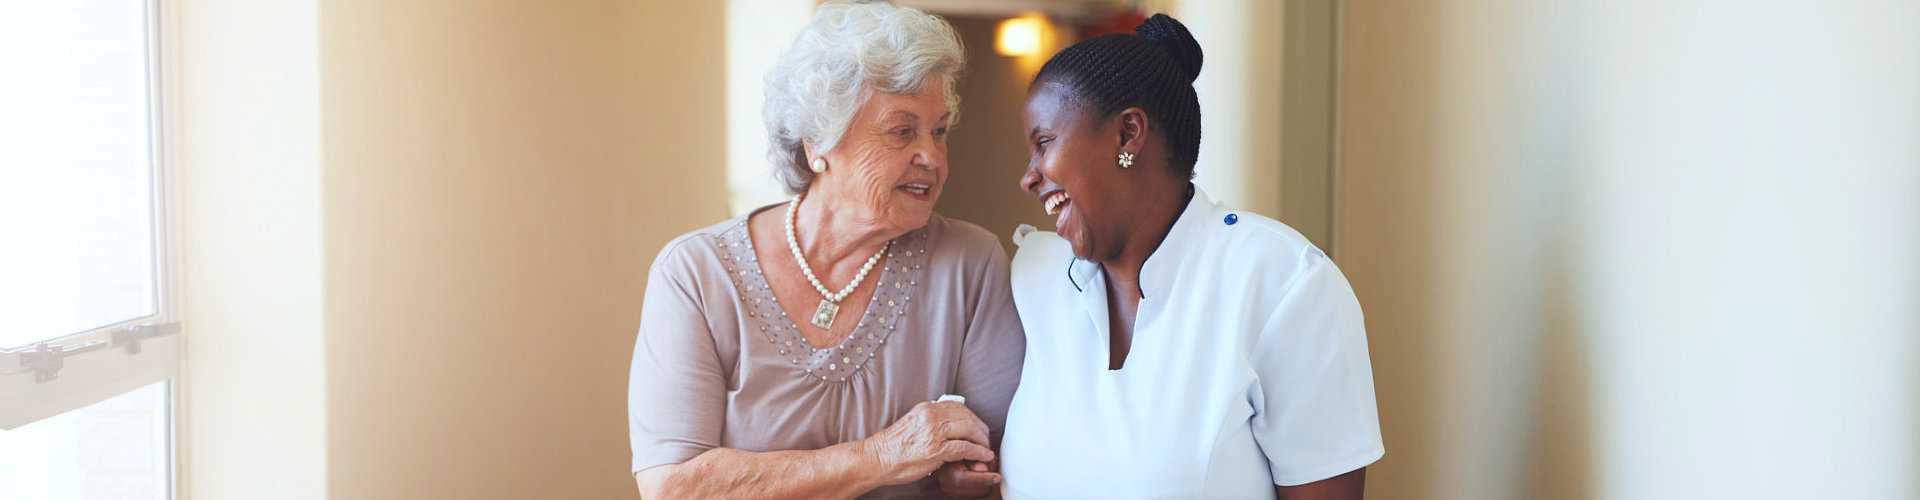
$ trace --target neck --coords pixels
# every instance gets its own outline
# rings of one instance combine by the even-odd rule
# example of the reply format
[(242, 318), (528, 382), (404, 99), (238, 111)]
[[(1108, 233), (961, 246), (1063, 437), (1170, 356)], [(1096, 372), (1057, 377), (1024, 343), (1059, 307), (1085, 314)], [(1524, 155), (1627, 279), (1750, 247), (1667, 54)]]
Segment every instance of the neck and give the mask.
[(1139, 293), (1139, 276), (1145, 262), (1161, 244), (1186, 207), (1189, 200), (1187, 196), (1189, 183), (1183, 181), (1175, 184), (1173, 189), (1156, 190), (1145, 194), (1139, 206), (1147, 207), (1131, 228), (1120, 252), (1111, 259), (1099, 262), (1116, 289), (1136, 298)]
[(820, 278), (838, 283), (850, 280), (873, 254), (888, 241), (900, 235), (896, 232), (884, 229), (879, 225), (852, 217), (836, 217), (830, 214), (857, 213), (835, 207), (830, 196), (816, 197), (810, 194), (802, 200), (795, 215), (794, 232), (799, 245), (809, 264)]

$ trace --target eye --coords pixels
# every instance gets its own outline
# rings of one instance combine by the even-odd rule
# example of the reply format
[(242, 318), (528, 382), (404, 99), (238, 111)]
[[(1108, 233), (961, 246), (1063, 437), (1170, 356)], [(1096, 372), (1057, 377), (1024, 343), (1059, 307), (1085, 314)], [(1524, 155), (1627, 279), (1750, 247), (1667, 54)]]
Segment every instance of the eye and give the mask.
[(942, 137), (947, 134), (949, 128), (945, 127), (936, 128), (933, 132), (933, 135), (937, 137)]
[(1053, 142), (1054, 138), (1052, 137), (1041, 137), (1035, 141), (1036, 148), (1043, 149), (1049, 143)]
[(894, 135), (904, 137), (909, 135), (913, 132), (911, 128), (901, 128), (895, 130), (892, 132)]

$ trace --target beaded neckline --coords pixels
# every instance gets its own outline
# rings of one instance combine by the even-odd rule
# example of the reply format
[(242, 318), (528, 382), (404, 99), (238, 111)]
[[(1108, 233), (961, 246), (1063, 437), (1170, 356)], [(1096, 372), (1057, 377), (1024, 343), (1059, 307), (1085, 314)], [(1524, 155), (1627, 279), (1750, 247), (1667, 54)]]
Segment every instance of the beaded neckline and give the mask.
[(852, 331), (837, 344), (826, 348), (813, 348), (782, 308), (768, 286), (754, 251), (745, 216), (712, 239), (737, 292), (744, 328), (759, 332), (765, 341), (742, 349), (766, 349), (800, 371), (805, 376), (828, 382), (844, 382), (862, 372), (869, 361), (875, 357), (908, 312), (914, 291), (923, 276), (928, 238), (925, 227), (892, 240), (876, 290)]

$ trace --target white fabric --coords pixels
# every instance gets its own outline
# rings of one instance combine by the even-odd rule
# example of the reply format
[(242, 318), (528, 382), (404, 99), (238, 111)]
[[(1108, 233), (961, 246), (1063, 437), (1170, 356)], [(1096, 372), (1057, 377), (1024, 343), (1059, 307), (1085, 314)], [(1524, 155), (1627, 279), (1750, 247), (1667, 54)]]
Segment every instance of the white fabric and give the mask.
[(1193, 198), (1160, 247), (1144, 264), (1134, 338), (1122, 370), (1108, 371), (1106, 284), (1098, 265), (1073, 259), (1069, 243), (1050, 231), (1024, 234), (1012, 266), (1014, 298), (1028, 336), (1023, 375), (1011, 406), (1001, 451), (1002, 493), (1008, 498), (1273, 498), (1275, 485), (1298, 485), (1328, 478), (1368, 465), (1383, 456), (1361, 310), (1346, 280), (1330, 260), (1297, 232), (1271, 219), (1217, 206), (1196, 188)]

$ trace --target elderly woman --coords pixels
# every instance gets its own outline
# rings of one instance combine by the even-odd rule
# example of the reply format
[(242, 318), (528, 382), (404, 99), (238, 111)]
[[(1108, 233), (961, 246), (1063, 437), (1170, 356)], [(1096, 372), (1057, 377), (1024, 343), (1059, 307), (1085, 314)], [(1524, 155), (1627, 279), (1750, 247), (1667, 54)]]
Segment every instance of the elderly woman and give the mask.
[(999, 474), (989, 471), (1005, 414), (1019, 377), (1025, 339), (1010, 296), (1007, 258), (990, 232), (932, 212), (948, 173), (945, 139), (957, 107), (954, 82), (965, 61), (958, 37), (944, 20), (912, 9), (884, 4), (825, 4), (768, 76), (765, 110), (773, 171), (794, 198), (679, 237), (665, 245), (651, 268), (631, 370), (629, 403), (633, 472), (644, 498), (839, 498), (966, 497), (991, 494)]

